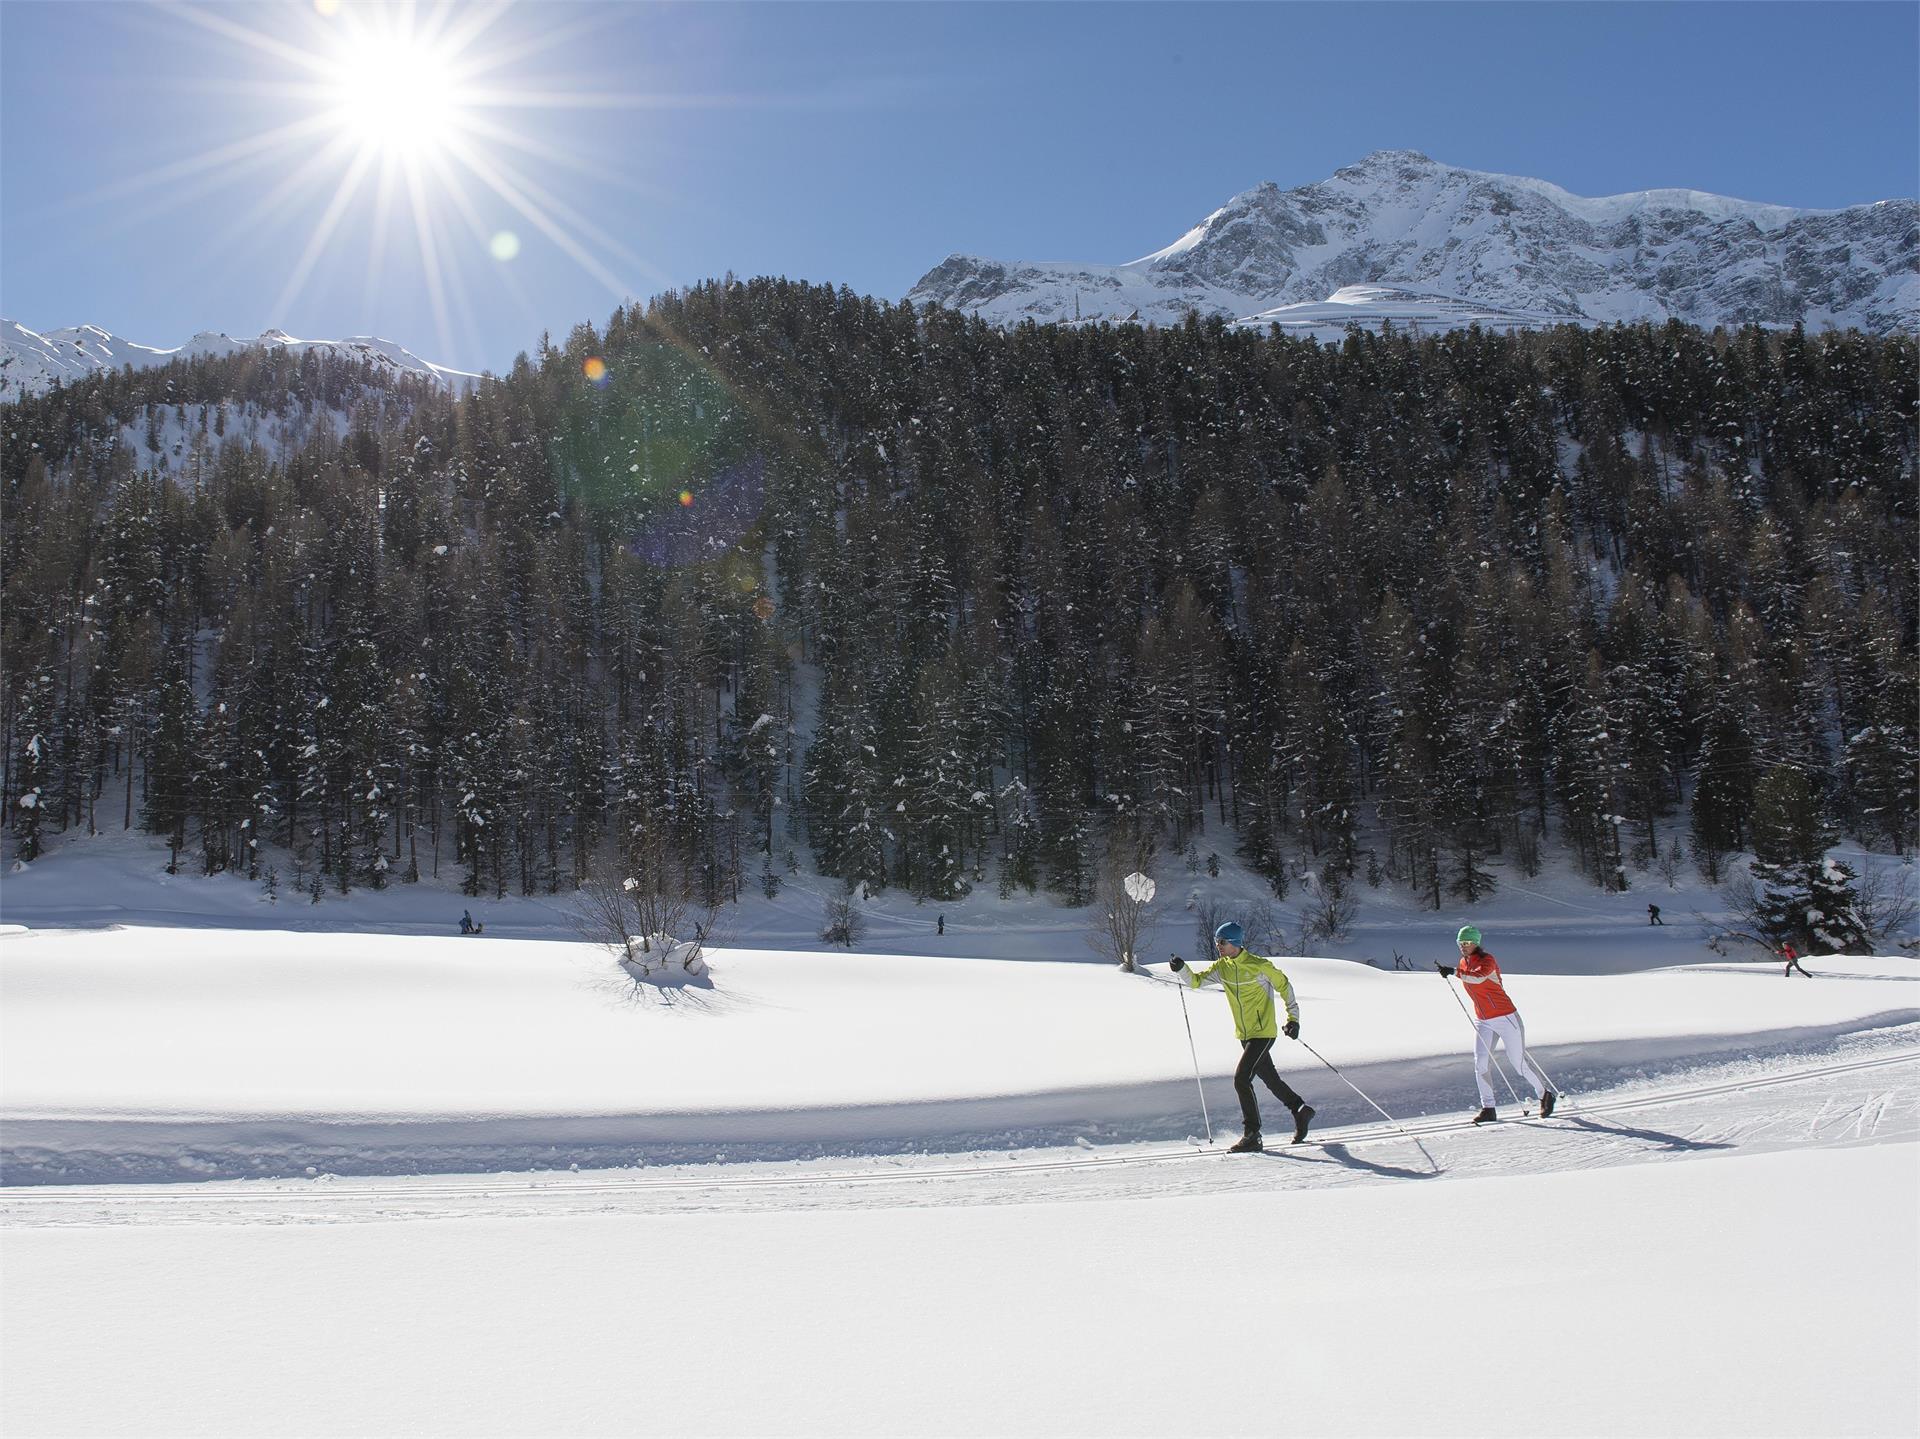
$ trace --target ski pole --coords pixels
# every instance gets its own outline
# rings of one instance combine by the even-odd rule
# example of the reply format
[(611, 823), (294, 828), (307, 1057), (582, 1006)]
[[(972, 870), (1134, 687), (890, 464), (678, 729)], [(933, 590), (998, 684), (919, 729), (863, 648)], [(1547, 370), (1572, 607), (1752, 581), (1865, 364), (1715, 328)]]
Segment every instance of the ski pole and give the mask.
[(1558, 1083), (1554, 1081), (1537, 1058), (1533, 1049), (1526, 1039), (1524, 1019), (1520, 1019), (1516, 1014), (1522, 1038), (1522, 1042), (1526, 1049), (1527, 1061), (1537, 1072), (1547, 1088), (1558, 1096), (1564, 1097), (1565, 1092)]
[[(1182, 981), (1179, 985), (1180, 1000), (1195, 1072), (1197, 1088), (1209, 1147), (1213, 1144), (1213, 1139), (1197, 1057), (1197, 1052), (1192, 1035), (1190, 1017), (1186, 1000), (1186, 984)], [(1174, 959), (1181, 958), (1175, 954)]]
[[(1517, 1107), (1525, 1107), (1519, 1096), (1500, 1054), (1489, 1049), (1494, 1066), (1499, 1073)], [(1442, 973), (1443, 982), (1469, 1024), (1473, 1027), (1473, 1020), (1459, 994), (1455, 990), (1449, 977)], [(1475, 1026), (1476, 1043), (1480, 1034)], [(1435, 970), (1439, 970), (1438, 961)]]
[(1341, 1080), (1369, 1105), (1382, 1115), (1395, 1130), (1416, 1145), (1438, 1173), (1438, 1166), (1422, 1143), (1410, 1134), (1388, 1113), (1341, 1071), (1304, 1040), (1295, 1040)]

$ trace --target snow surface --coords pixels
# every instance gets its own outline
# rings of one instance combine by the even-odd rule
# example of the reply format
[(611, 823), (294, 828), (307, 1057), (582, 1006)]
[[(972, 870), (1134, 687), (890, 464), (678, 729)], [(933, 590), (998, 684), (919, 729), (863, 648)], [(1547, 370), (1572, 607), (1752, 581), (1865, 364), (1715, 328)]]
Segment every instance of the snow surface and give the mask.
[(1345, 286), (1323, 301), (1284, 305), (1236, 319), (1237, 327), (1260, 329), (1277, 327), (1287, 335), (1329, 342), (1340, 342), (1351, 327), (1376, 332), (1389, 325), (1404, 332), (1443, 331), (1477, 326), (1485, 330), (1506, 332), (1545, 328), (1570, 322), (1566, 317), (1378, 285)]
[[(1193, 1123), (1193, 1076), (1177, 986), (1087, 963), (713, 950), (710, 986), (661, 992), (636, 981), (597, 946), (566, 942), (133, 928), (6, 938), (0, 1041), (7, 1177), (13, 1182), (152, 1176), (183, 1154), (185, 1175), (295, 1172), (317, 1151), (331, 1168), (380, 1173), (467, 1163), (543, 1140), (590, 1164), (596, 1151), (721, 1145), (768, 1157), (912, 1142), (960, 1147), (1008, 1130), (1180, 1137)], [(1773, 968), (1714, 963), (1619, 977), (1528, 976), (1511, 984), (1547, 1071), (1583, 1090), (1653, 1063), (1920, 1021), (1911, 961), (1824, 960), (1821, 983), (1787, 985)], [(1469, 1105), (1467, 1020), (1436, 973), (1389, 973), (1335, 959), (1283, 958), (1303, 1011), (1304, 1038), (1398, 1116), (1451, 1113)], [(1224, 1081), (1239, 1053), (1218, 987), (1187, 1000), (1215, 1114), (1232, 1111)], [(1327, 1122), (1369, 1118), (1360, 1102), (1339, 1091), (1324, 1096)]]
[[(1910, 955), (1810, 960), (1814, 981), (1703, 949), (1708, 892), (1689, 882), (1606, 897), (1552, 868), (1474, 908), (1564, 1104), (1553, 1120), (1472, 1129), (1468, 1021), (1440, 976), (1360, 963), (1397, 949), (1429, 966), (1460, 921), (1363, 889), (1363, 932), (1342, 956), (1281, 956), (1302, 1003), (1304, 1044), (1281, 1041), (1281, 1069), (1318, 1109), (1314, 1145), (1245, 1158), (1206, 1149), (1193, 1052), (1218, 1136), (1236, 1128), (1226, 1074), (1237, 1052), (1223, 998), (1089, 961), (1085, 912), (980, 894), (940, 909), (885, 894), (866, 907), (873, 939), (851, 953), (808, 940), (821, 896), (800, 879), (731, 913), (701, 981), (658, 989), (571, 933), (559, 899), (476, 901), (434, 881), (314, 904), (235, 881), (159, 874), (163, 850), (129, 836), (69, 841), (0, 880), (1, 1433), (19, 1435), (1081, 1434), (1914, 1434), (1920, 1394), (1920, 967)], [(1219, 879), (1159, 868), (1153, 941), (1194, 954), (1191, 900), (1253, 906), (1250, 879), (1227, 862)], [(452, 932), (462, 907), (487, 923), (478, 939)]]
[(1214, 1174), (1251, 1162), (1272, 1177), (1266, 1190), (1015, 1203), (899, 1198), (888, 1207), (444, 1218), (394, 1200), (350, 1222), (306, 1215), (194, 1224), (165, 1214), (68, 1227), (11, 1215), (0, 1336), (9, 1360), (0, 1421), (8, 1435), (1189, 1435), (1278, 1432), (1319, 1435), (1911, 1435), (1920, 1395), (1916, 1358), (1916, 1145), (1910, 1141), (1557, 1173), (1445, 1180), (1392, 1179), (1318, 1192), (1283, 1187), (1292, 1160), (1205, 1159)]

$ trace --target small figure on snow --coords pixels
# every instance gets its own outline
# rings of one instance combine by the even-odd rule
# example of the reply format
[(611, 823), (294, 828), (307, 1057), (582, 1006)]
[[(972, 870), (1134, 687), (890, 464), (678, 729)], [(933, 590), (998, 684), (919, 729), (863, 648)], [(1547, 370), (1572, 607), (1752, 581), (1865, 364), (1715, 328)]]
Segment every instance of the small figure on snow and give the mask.
[(1783, 977), (1790, 977), (1796, 970), (1804, 976), (1809, 978), (1814, 977), (1798, 963), (1798, 951), (1790, 940), (1782, 944), (1780, 954), (1785, 962)]
[(1481, 1124), (1497, 1120), (1495, 1096), (1490, 1077), (1495, 1042), (1503, 1044), (1509, 1061), (1538, 1099), (1541, 1118), (1551, 1116), (1557, 1096), (1526, 1055), (1524, 1028), (1514, 1004), (1503, 988), (1501, 973), (1493, 956), (1481, 947), (1482, 934), (1476, 927), (1469, 925), (1458, 930), (1457, 941), (1461, 957), (1458, 966), (1436, 965), (1442, 975), (1451, 979), (1457, 972), (1474, 1004), (1476, 1040), (1474, 1066), (1480, 1108), (1472, 1123)]
[[(1176, 971), (1186, 971), (1188, 985), (1197, 988), (1218, 977), (1227, 996), (1243, 1052), (1234, 1074), (1234, 1086), (1243, 1112), (1243, 1136), (1229, 1152), (1254, 1152), (1264, 1149), (1260, 1114), (1252, 1081), (1257, 1075), (1291, 1112), (1295, 1122), (1293, 1143), (1303, 1142), (1316, 1111), (1280, 1078), (1270, 1053), (1280, 1033), (1297, 1040), (1300, 1033), (1299, 1008), (1287, 976), (1268, 960), (1243, 948), (1244, 930), (1238, 922), (1225, 922), (1215, 930), (1216, 962), (1204, 970), (1190, 970), (1177, 955), (1170, 966)], [(1283, 1028), (1277, 1025), (1274, 999), (1276, 992), (1284, 1003), (1288, 1018)]]
[(944, 914), (937, 915), (937, 935), (944, 936)]
[(475, 925), (470, 912), (464, 910), (459, 923), (459, 930), (462, 935), (469, 935), (475, 933)]
[(1649, 926), (1655, 925), (1664, 926), (1664, 922), (1661, 917), (1659, 906), (1650, 903), (1647, 907), (1649, 916)]

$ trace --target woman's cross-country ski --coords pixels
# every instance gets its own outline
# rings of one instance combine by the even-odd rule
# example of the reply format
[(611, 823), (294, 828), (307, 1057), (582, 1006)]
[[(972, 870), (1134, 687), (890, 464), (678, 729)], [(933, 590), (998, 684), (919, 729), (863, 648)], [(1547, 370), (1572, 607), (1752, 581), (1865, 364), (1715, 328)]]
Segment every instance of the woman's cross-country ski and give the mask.
[[(1252, 1081), (1257, 1075), (1291, 1112), (1295, 1122), (1293, 1142), (1303, 1142), (1315, 1111), (1280, 1078), (1270, 1053), (1281, 1032), (1293, 1040), (1300, 1036), (1299, 1009), (1289, 979), (1271, 961), (1243, 948), (1244, 930), (1238, 922), (1226, 922), (1215, 930), (1216, 963), (1203, 970), (1190, 970), (1178, 955), (1170, 962), (1174, 971), (1186, 971), (1188, 985), (1197, 988), (1218, 978), (1227, 996), (1243, 1052), (1234, 1074), (1234, 1085), (1243, 1113), (1243, 1136), (1228, 1152), (1254, 1152), (1264, 1149), (1260, 1114)], [(1283, 1031), (1276, 1023), (1275, 993), (1284, 1003), (1288, 1017)]]
[(1547, 1081), (1527, 1057), (1524, 1028), (1516, 1007), (1504, 990), (1501, 973), (1493, 956), (1481, 947), (1482, 934), (1476, 927), (1469, 925), (1458, 930), (1457, 941), (1461, 957), (1458, 966), (1436, 965), (1442, 975), (1451, 979), (1457, 972), (1473, 1002), (1476, 1037), (1474, 1068), (1480, 1108), (1473, 1121), (1476, 1125), (1497, 1120), (1494, 1092), (1490, 1078), (1495, 1043), (1504, 1045), (1509, 1062), (1537, 1097), (1542, 1119), (1551, 1115), (1557, 1098)]

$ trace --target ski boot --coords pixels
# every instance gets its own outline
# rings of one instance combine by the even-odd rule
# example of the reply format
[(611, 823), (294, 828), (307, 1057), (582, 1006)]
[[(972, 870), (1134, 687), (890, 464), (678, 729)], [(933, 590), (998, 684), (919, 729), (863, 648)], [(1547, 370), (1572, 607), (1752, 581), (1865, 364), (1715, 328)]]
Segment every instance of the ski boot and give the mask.
[(1539, 1116), (1544, 1119), (1551, 1116), (1557, 1101), (1557, 1096), (1550, 1088), (1542, 1094), (1539, 1104)]
[(1484, 1107), (1472, 1118), (1472, 1122), (1475, 1126), (1497, 1121), (1498, 1117), (1494, 1107)]
[(1264, 1145), (1262, 1135), (1259, 1130), (1247, 1130), (1241, 1139), (1230, 1147), (1228, 1152), (1233, 1153), (1264, 1152)]
[(1303, 1104), (1294, 1114), (1295, 1125), (1292, 1142), (1296, 1144), (1304, 1142), (1310, 1124), (1316, 1113), (1312, 1106)]

